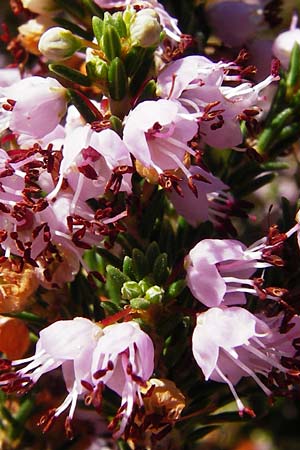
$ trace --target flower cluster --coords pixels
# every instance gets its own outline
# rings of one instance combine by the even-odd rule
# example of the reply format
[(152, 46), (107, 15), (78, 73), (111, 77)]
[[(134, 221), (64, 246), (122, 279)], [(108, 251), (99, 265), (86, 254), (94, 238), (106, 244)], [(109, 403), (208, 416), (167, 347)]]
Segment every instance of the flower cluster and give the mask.
[[(112, 429), (118, 425), (115, 435), (119, 436), (123, 433), (135, 403), (143, 404), (140, 388), (145, 385), (153, 371), (153, 365), (154, 351), (152, 342), (148, 335), (142, 331), (136, 322), (126, 322), (102, 327), (82, 317), (77, 317), (72, 320), (62, 320), (54, 323), (41, 331), (36, 347), (35, 356), (15, 361), (11, 364), (3, 359), (1, 366), (1, 388), (7, 392), (26, 392), (44, 374), (61, 366), (68, 394), (60, 406), (51, 410), (41, 418), (40, 423), (44, 430), (48, 429), (55, 418), (59, 416), (65, 410), (69, 410), (65, 423), (67, 434), (72, 435), (71, 424), (78, 397), (83, 396), (87, 405), (92, 403), (96, 409), (100, 409), (103, 386), (107, 386), (121, 396), (122, 400), (121, 406), (112, 425)], [(12, 368), (26, 363), (25, 367), (14, 372)], [(145, 354), (147, 359), (141, 360)]]
[[(108, 423), (95, 439), (113, 439), (133, 449), (193, 449), (200, 423), (214, 423), (227, 394), (233, 394), (240, 415), (256, 415), (250, 400), (244, 401), (236, 385), (243, 379), (245, 393), (253, 381), (268, 396), (292, 397), (299, 382), (299, 342), (300, 338), (298, 268), (300, 234), (298, 192), (284, 187), (284, 172), (299, 159), (300, 51), (296, 14), (287, 9), (288, 19), (264, 1), (235, 1), (234, 14), (228, 13), (233, 3), (223, 0), (194, 5), (204, 21), (199, 30), (192, 19), (188, 35), (181, 31), (181, 21), (173, 17), (157, 0), (77, 0), (73, 2), (20, 0), (10, 2), (12, 29), (4, 24), (0, 38), (9, 55), (7, 65), (0, 69), (0, 312), (0, 388), (0, 418), (4, 422), (5, 445), (11, 445), (14, 438), (27, 448), (26, 438), (39, 439), (28, 418), (36, 407), (47, 411), (37, 422), (46, 433), (61, 415), (65, 415), (65, 430), (69, 439), (80, 430), (73, 424), (88, 411)], [(270, 43), (264, 61), (254, 50), (268, 34)], [(15, 332), (11, 343), (1, 338), (10, 325)], [(216, 400), (210, 401), (209, 380), (215, 382)], [(285, 191), (281, 205), (275, 193)], [(218, 393), (224, 393), (218, 405)]]

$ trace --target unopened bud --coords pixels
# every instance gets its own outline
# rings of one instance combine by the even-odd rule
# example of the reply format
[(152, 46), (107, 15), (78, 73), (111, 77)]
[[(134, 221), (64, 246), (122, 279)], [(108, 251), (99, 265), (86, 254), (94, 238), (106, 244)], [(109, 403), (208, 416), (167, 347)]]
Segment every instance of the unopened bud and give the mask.
[(162, 299), (164, 294), (164, 290), (159, 286), (155, 285), (156, 286), (153, 286), (147, 290), (145, 295), (145, 299), (150, 301), (152, 304), (156, 304), (160, 303)]
[(153, 286), (154, 282), (154, 281), (153, 277), (149, 276), (147, 276), (138, 282), (140, 283), (138, 283), (142, 290), (143, 294), (145, 294), (148, 289)]
[(134, 298), (139, 297), (142, 295), (142, 290), (138, 283), (133, 281), (129, 281), (124, 283), (121, 289), (121, 293), (123, 298), (129, 300)]
[(298, 17), (294, 16), (289, 30), (278, 35), (273, 44), (272, 50), (274, 55), (279, 59), (284, 69), (288, 69), (291, 55), (295, 43), (298, 43), (300, 46), (300, 29), (296, 28)]
[(69, 58), (77, 51), (83, 46), (82, 40), (78, 37), (74, 36), (71, 31), (65, 29), (60, 27), (53, 27), (46, 31), (42, 36), (40, 40), (38, 48), (39, 48), (40, 52), (50, 60), (61, 61)]
[(132, 40), (132, 44), (138, 46), (146, 48), (158, 45), (162, 28), (159, 21), (159, 17), (155, 11), (151, 8), (147, 8), (139, 11), (134, 18), (132, 23), (130, 27), (130, 35)]
[(88, 76), (93, 80), (101, 82), (101, 81), (107, 83), (108, 75), (108, 70), (107, 63), (102, 60), (98, 57), (94, 57), (94, 58), (87, 62), (86, 64), (86, 68)]

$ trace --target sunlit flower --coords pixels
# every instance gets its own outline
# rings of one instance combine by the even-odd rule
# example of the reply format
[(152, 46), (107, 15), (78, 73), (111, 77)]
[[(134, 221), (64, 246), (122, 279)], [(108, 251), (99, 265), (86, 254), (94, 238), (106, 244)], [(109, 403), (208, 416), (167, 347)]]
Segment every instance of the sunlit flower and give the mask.
[(103, 337), (99, 340), (96, 348), (93, 354), (92, 368), (93, 380), (96, 386), (94, 391), (94, 395), (97, 399), (97, 394), (105, 385), (120, 395), (122, 399), (118, 414), (111, 425), (115, 432), (115, 437), (121, 436), (125, 429), (128, 420), (133, 410), (134, 404), (143, 405), (140, 387), (145, 386), (153, 372), (154, 366), (154, 349), (152, 341), (146, 333), (142, 331), (136, 322), (125, 322), (123, 323), (118, 323), (108, 326), (103, 329)]
[[(49, 428), (55, 418), (59, 416), (63, 411), (68, 410), (68, 414), (66, 420), (66, 431), (71, 434), (70, 422), (73, 417), (78, 397), (84, 393), (85, 389), (81, 382), (82, 379), (91, 380), (91, 371), (92, 355), (98, 340), (102, 334), (101, 328), (89, 320), (81, 317), (77, 317), (72, 320), (65, 320), (57, 321), (41, 331), (36, 347), (36, 353), (31, 357), (11, 362), (2, 361), (2, 367), (3, 371), (0, 383), (1, 388), (7, 392), (17, 392), (22, 393), (27, 391), (31, 386), (37, 382), (42, 375), (55, 369), (61, 366), (68, 393), (67, 397), (59, 407), (49, 411), (40, 421), (45, 430)], [(21, 366), (27, 364), (15, 372), (12, 371), (12, 368)]]
[(141, 103), (135, 108), (131, 110), (125, 122), (124, 133), (124, 142), (130, 151), (139, 162), (144, 166), (148, 168), (153, 168), (158, 174), (162, 174), (166, 170), (172, 170), (181, 169), (184, 174), (189, 178), (190, 174), (183, 162), (184, 158), (186, 152), (193, 154), (193, 150), (187, 145), (188, 141), (192, 139), (197, 132), (198, 126), (196, 122), (179, 103), (162, 99), (157, 101), (146, 101)]
[(206, 380), (210, 379), (218, 382), (227, 383), (236, 401), (240, 414), (244, 414), (245, 408), (234, 387), (242, 377), (251, 377), (266, 394), (270, 397), (271, 391), (258, 375), (268, 376), (272, 369), (285, 373), (289, 372), (281, 362), (281, 357), (294, 357), (297, 351), (293, 346), (293, 335), (299, 333), (299, 317), (293, 321), (297, 332), (292, 328), (290, 332), (280, 335), (279, 330), (278, 320), (266, 319), (262, 321), (263, 315), (259, 318), (242, 308), (238, 307), (228, 308), (211, 308), (207, 311), (198, 315), (197, 324), (194, 330), (192, 346), (195, 359), (204, 374)]
[(13, 108), (10, 115), (9, 126), (12, 131), (19, 134), (23, 133), (35, 138), (40, 138), (51, 132), (59, 123), (66, 111), (67, 103), (67, 91), (58, 81), (53, 78), (44, 78), (36, 76), (32, 76), (21, 80), (5, 88), (1, 88), (2, 94), (14, 101)]
[[(105, 129), (99, 132), (93, 131), (89, 124), (82, 126), (77, 126), (69, 129), (64, 142), (64, 146), (62, 151), (63, 157), (60, 165), (58, 182), (55, 187), (48, 195), (48, 199), (55, 197), (61, 188), (64, 178), (67, 179), (74, 191), (73, 210), (78, 199), (82, 201), (103, 195), (108, 183), (112, 176), (113, 170), (120, 166), (132, 167), (132, 163), (128, 150), (117, 133), (110, 129)], [(131, 191), (130, 178), (126, 177), (120, 179), (120, 189), (124, 191)]]
[(284, 69), (288, 69), (288, 68), (293, 47), (296, 43), (300, 46), (300, 28), (297, 27), (298, 19), (298, 15), (294, 13), (289, 30), (281, 33), (277, 36), (273, 43), (272, 49), (273, 53), (280, 61)]
[(186, 259), (187, 281), (187, 285), (195, 297), (204, 304), (209, 307), (218, 306), (222, 304), (241, 304), (246, 303), (245, 293), (257, 294), (254, 285), (254, 281), (250, 278), (256, 270), (260, 268), (265, 268), (271, 265), (267, 262), (263, 261), (263, 252), (265, 245), (263, 242), (256, 246), (248, 248), (243, 244), (236, 240), (226, 239), (222, 240), (214, 239), (203, 239), (190, 251)]
[(197, 166), (193, 166), (188, 169), (194, 178), (193, 181), (197, 194), (196, 196), (187, 185), (188, 184), (181, 181), (178, 183), (181, 190), (181, 196), (176, 192), (172, 191), (167, 194), (173, 204), (177, 212), (185, 218), (188, 223), (195, 227), (206, 220), (216, 221), (216, 218), (223, 216), (222, 207), (221, 205), (223, 200), (227, 195), (225, 191), (229, 189), (222, 181), (210, 173)]
[[(242, 82), (240, 75), (228, 75), (224, 73), (226, 69), (234, 68), (238, 73), (239, 69), (234, 63), (213, 62), (202, 56), (189, 56), (168, 64), (158, 76), (158, 94), (164, 98), (168, 98), (179, 101), (190, 113), (198, 117), (200, 128), (200, 134), (204, 142), (211, 146), (219, 148), (236, 147), (242, 143), (243, 137), (240, 127), (240, 114), (256, 106), (260, 98), (260, 92), (279, 77), (271, 75), (256, 85)], [(225, 80), (241, 82), (236, 87), (226, 86), (222, 84)]]

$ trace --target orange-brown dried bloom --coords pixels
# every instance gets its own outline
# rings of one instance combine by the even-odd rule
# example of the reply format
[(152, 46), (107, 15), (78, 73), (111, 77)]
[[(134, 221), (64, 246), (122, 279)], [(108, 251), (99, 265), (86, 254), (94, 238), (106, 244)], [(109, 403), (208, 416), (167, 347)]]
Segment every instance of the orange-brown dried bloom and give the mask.
[(0, 265), (0, 313), (9, 313), (24, 310), (29, 303), (30, 297), (36, 290), (39, 284), (34, 268), (28, 264), (25, 264), (22, 271), (17, 271), (15, 267), (11, 261), (8, 260)]

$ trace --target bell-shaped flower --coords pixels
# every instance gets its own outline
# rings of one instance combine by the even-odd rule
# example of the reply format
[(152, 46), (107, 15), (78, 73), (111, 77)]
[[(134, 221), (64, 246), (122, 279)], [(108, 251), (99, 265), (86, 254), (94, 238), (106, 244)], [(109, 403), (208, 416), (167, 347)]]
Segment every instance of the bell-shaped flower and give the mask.
[(225, 215), (222, 210), (221, 204), (227, 195), (226, 190), (230, 189), (222, 181), (210, 173), (197, 166), (190, 166), (189, 171), (193, 177), (193, 184), (195, 187), (197, 195), (194, 194), (187, 184), (182, 181), (178, 183), (181, 191), (181, 195), (174, 191), (168, 192), (168, 196), (173, 204), (178, 214), (182, 215), (190, 225), (196, 227), (202, 222), (210, 220), (214, 223)]
[(273, 53), (280, 61), (284, 69), (287, 70), (289, 66), (291, 54), (294, 46), (296, 44), (300, 45), (300, 28), (297, 27), (298, 21), (298, 14), (294, 13), (289, 30), (281, 33), (277, 36), (273, 43), (272, 49)]
[[(213, 380), (219, 382), (227, 383), (236, 401), (240, 414), (245, 413), (245, 408), (234, 387), (242, 377), (251, 377), (267, 395), (271, 395), (271, 391), (257, 374), (267, 377), (272, 370), (283, 373), (289, 373), (288, 369), (281, 362), (281, 357), (295, 357), (296, 351), (292, 344), (294, 334), (293, 329), (285, 335), (280, 336), (277, 321), (262, 320), (263, 316), (257, 317), (241, 307), (231, 307), (229, 308), (211, 308), (197, 317), (197, 323), (193, 333), (192, 344), (193, 355), (204, 375), (206, 380)], [(299, 333), (299, 320), (295, 320), (295, 325)], [(272, 329), (269, 325), (273, 325)]]
[(157, 101), (146, 101), (141, 103), (135, 108), (131, 110), (125, 121), (124, 134), (123, 140), (126, 145), (137, 161), (145, 167), (154, 169), (158, 175), (162, 174), (165, 170), (173, 170), (180, 169), (188, 178), (191, 175), (183, 163), (186, 152), (194, 155), (194, 151), (188, 146), (188, 142), (194, 137), (198, 129), (197, 123), (178, 102), (161, 99)]
[(227, 239), (222, 240), (216, 239), (203, 239), (191, 250), (186, 258), (185, 264), (187, 273), (187, 284), (195, 298), (207, 306), (212, 307), (222, 305), (242, 304), (246, 303), (245, 293), (256, 294), (254, 281), (250, 278), (257, 269), (271, 266), (268, 262), (263, 261), (263, 251), (266, 246), (263, 241), (256, 246), (248, 248), (243, 244), (237, 240)]
[(143, 405), (140, 387), (145, 387), (146, 383), (153, 373), (154, 365), (154, 349), (152, 341), (146, 333), (142, 331), (137, 323), (132, 321), (110, 325), (103, 328), (103, 336), (98, 342), (93, 354), (92, 369), (93, 379), (95, 386), (94, 394), (97, 398), (97, 392), (101, 391), (104, 385), (116, 392), (122, 398), (120, 408), (118, 413), (111, 425), (115, 432), (115, 437), (121, 436), (125, 430), (127, 422), (133, 410), (135, 404)]
[(54, 283), (59, 279), (59, 285), (74, 278), (80, 267), (80, 263), (85, 265), (82, 256), (85, 249), (99, 242), (102, 238), (101, 232), (95, 220), (95, 213), (85, 202), (78, 200), (74, 208), (74, 195), (70, 192), (59, 193), (54, 202), (46, 202), (42, 199), (38, 199), (37, 203), (25, 202), (21, 194), (17, 195), (7, 189), (0, 195), (7, 206), (1, 208), (0, 217), (1, 247), (6, 258), (16, 254), (36, 267), (37, 273), (42, 284)]
[(25, 134), (35, 138), (41, 138), (48, 134), (55, 129), (65, 114), (67, 106), (67, 90), (58, 81), (53, 78), (44, 78), (37, 76), (32, 76), (21, 80), (9, 86), (1, 89), (2, 94), (14, 102), (9, 121), (9, 126), (12, 131), (17, 134)]
[[(68, 394), (63, 402), (59, 407), (49, 411), (40, 421), (45, 431), (49, 428), (55, 418), (68, 409), (69, 411), (66, 420), (66, 431), (70, 434), (70, 422), (74, 413), (78, 397), (87, 392), (81, 382), (82, 379), (91, 380), (91, 369), (93, 352), (102, 333), (102, 329), (98, 325), (85, 318), (77, 317), (72, 320), (61, 320), (52, 324), (41, 331), (36, 346), (35, 354), (31, 357), (24, 359), (11, 362), (2, 360), (1, 365), (2, 372), (1, 376), (0, 387), (7, 392), (12, 392), (25, 393), (37, 382), (42, 375), (55, 369), (61, 366)], [(25, 365), (22, 369), (17, 367)], [(15, 372), (13, 368), (19, 368)]]
[[(55, 197), (59, 191), (65, 178), (74, 191), (74, 201), (74, 206), (79, 198), (82, 201), (99, 196), (104, 194), (106, 187), (113, 174), (113, 170), (119, 167), (131, 167), (132, 164), (129, 152), (125, 145), (117, 133), (110, 129), (105, 129), (99, 132), (94, 131), (87, 123), (86, 125), (71, 127), (67, 132), (62, 152), (63, 156), (60, 167), (58, 181), (54, 189), (49, 193), (47, 198), (51, 199)], [(131, 186), (130, 179), (125, 176), (120, 183), (120, 189), (124, 191), (131, 191)]]
[[(214, 147), (221, 148), (234, 147), (241, 144), (243, 140), (240, 124), (240, 116), (243, 115), (244, 119), (248, 118), (245, 114), (251, 109), (256, 107), (260, 99), (260, 92), (279, 78), (272, 74), (264, 80), (253, 86), (249, 83), (242, 83), (234, 87), (222, 85), (224, 81), (241, 81), (240, 68), (233, 63), (213, 62), (203, 56), (189, 56), (168, 64), (158, 76), (158, 95), (164, 98), (177, 100), (192, 114), (198, 118), (200, 126), (200, 134), (204, 142)], [(230, 68), (234, 69), (237, 75), (227, 75), (226, 71)], [(256, 108), (255, 113), (259, 113)]]
[(184, 105), (184, 98), (181, 98), (183, 92), (187, 89), (191, 89), (203, 84), (211, 86), (221, 86), (225, 76), (224, 69), (228, 69), (232, 63), (225, 63), (221, 61), (217, 63), (215, 63), (203, 56), (197, 55), (193, 55), (175, 60), (165, 66), (158, 75), (157, 82), (157, 93), (160, 97), (174, 100), (179, 98)]

